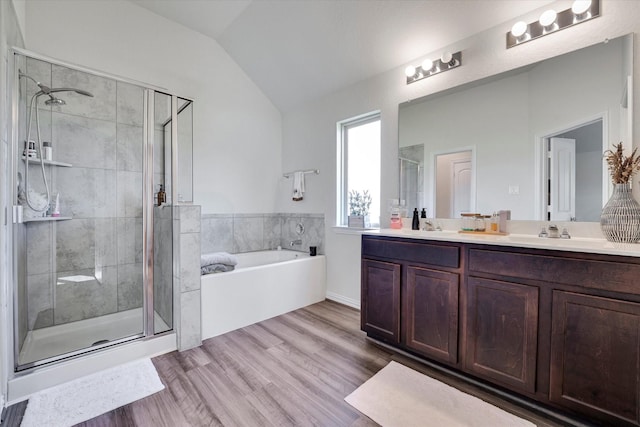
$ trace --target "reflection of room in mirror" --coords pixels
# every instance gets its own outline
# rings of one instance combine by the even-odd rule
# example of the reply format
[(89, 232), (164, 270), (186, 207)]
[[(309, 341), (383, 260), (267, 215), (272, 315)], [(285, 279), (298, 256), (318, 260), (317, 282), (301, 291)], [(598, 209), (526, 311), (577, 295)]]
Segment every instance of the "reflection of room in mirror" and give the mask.
[(581, 124), (555, 134), (544, 137), (544, 143), (548, 154), (547, 158), (545, 174), (548, 184), (546, 188), (547, 212), (547, 219), (553, 221), (599, 221), (603, 200), (602, 196), (603, 179), (602, 175), (593, 172), (603, 170), (603, 152), (608, 148), (603, 141), (603, 118)]
[(436, 217), (441, 218), (460, 218), (461, 213), (469, 212), (473, 211), (472, 190), (472, 178), (473, 174), (472, 153), (471, 149), (457, 152), (437, 154), (435, 157), (435, 207)]
[[(631, 144), (633, 97), (626, 94), (632, 86), (633, 64), (633, 35), (628, 35), (500, 74), (452, 88), (401, 104), (399, 108), (399, 153), (406, 147), (424, 145), (424, 190), (421, 196), (416, 195), (416, 207), (432, 205), (435, 192), (434, 167), (431, 162), (436, 154), (461, 150), (467, 147), (474, 147), (475, 204), (470, 209), (487, 214), (500, 210), (511, 210), (513, 220), (548, 220), (548, 167), (543, 138), (576, 138), (576, 174), (575, 213), (567, 217), (582, 221), (597, 221), (604, 201), (608, 200), (610, 190), (602, 157), (603, 148), (620, 141)], [(593, 122), (602, 117), (600, 148), (581, 145), (582, 136), (566, 136), (565, 132)], [(601, 161), (596, 165), (594, 161), (597, 151)], [(582, 161), (590, 165), (582, 169)], [(446, 215), (438, 210), (435, 216)], [(411, 196), (403, 195), (404, 199), (411, 200)], [(400, 177), (402, 183), (408, 177)]]
[(402, 147), (400, 150), (399, 161), (400, 175), (402, 178), (400, 181), (400, 200), (405, 200), (405, 205), (409, 208), (426, 208), (424, 201), (424, 145), (421, 144), (408, 147)]

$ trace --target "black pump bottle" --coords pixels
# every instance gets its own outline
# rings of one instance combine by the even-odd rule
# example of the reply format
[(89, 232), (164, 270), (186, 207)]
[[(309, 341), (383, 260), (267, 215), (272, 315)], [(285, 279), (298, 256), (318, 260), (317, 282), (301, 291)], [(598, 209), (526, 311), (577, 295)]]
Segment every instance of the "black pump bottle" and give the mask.
[(413, 214), (412, 225), (412, 230), (419, 230), (419, 213), (417, 208), (414, 208)]

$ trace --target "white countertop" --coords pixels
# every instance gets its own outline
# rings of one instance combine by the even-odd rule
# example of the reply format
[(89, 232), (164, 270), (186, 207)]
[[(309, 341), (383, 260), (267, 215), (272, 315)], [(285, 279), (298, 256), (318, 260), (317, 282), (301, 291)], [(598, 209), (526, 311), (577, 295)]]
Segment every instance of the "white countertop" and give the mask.
[(366, 231), (362, 234), (428, 240), (467, 243), (476, 243), (493, 245), (566, 251), (640, 257), (640, 244), (610, 242), (605, 239), (580, 237), (574, 237), (570, 239), (552, 238), (541, 238), (536, 235), (522, 234), (511, 234), (504, 236), (500, 235), (466, 234), (451, 230), (439, 231), (424, 231), (405, 229), (383, 229)]

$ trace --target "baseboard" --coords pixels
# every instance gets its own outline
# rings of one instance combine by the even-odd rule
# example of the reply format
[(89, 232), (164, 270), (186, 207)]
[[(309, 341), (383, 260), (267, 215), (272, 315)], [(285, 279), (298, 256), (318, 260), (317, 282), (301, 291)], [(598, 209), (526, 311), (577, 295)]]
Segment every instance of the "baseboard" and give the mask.
[(329, 292), (326, 293), (326, 298), (333, 301), (349, 306), (356, 309), (360, 310), (361, 306), (360, 305), (360, 301), (340, 295), (335, 293)]

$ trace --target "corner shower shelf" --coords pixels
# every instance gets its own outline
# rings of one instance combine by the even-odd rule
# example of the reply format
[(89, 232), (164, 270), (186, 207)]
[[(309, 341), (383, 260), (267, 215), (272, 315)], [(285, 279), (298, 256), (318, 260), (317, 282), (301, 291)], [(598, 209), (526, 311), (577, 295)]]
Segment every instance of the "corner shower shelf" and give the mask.
[[(50, 160), (45, 159), (44, 162), (45, 165), (48, 165), (62, 167), (72, 167), (72, 164), (68, 163)], [(40, 159), (36, 158), (29, 158), (29, 163), (32, 164), (40, 164)], [(24, 160), (24, 157), (21, 158)]]
[(59, 216), (57, 217), (43, 217), (33, 218), (23, 219), (23, 223), (34, 222), (53, 221), (57, 221), (70, 220), (73, 218), (70, 216)]

